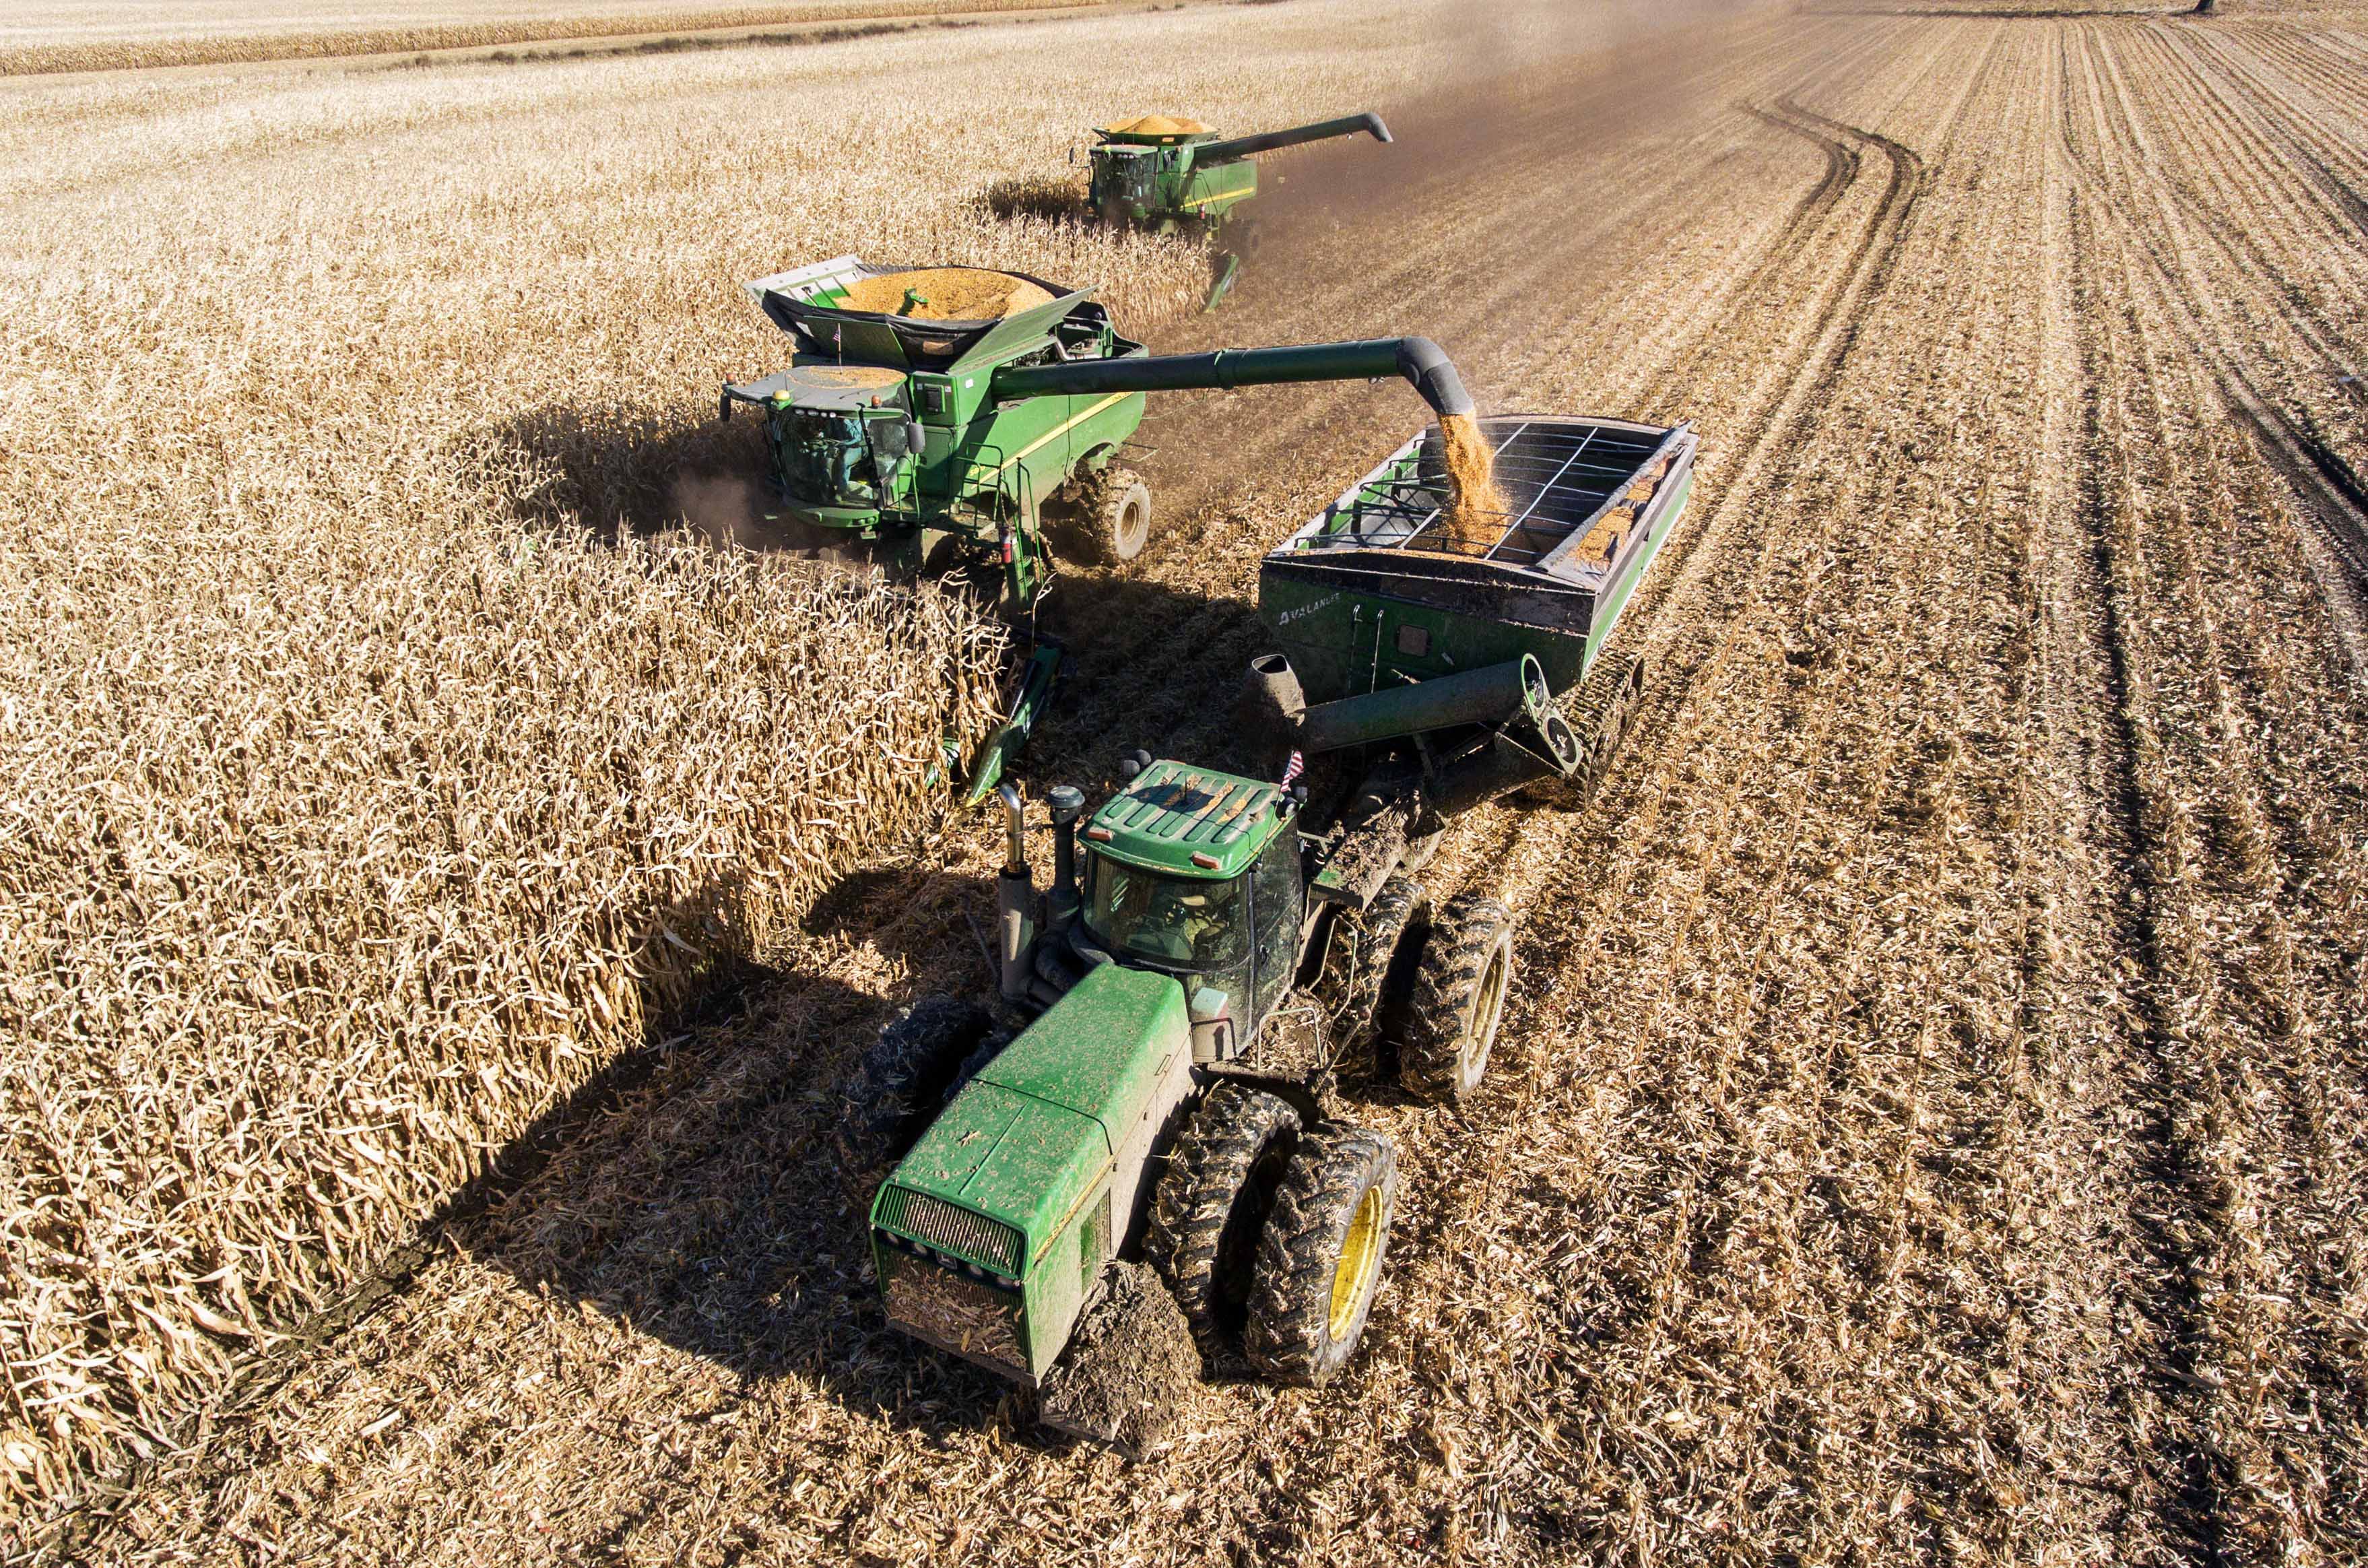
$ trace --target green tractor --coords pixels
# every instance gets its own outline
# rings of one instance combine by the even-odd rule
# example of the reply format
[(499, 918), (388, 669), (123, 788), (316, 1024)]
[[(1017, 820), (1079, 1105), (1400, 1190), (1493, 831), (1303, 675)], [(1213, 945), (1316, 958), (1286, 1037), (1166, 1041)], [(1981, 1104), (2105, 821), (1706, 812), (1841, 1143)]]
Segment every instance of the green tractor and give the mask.
[[(1380, 116), (1370, 112), (1276, 131), (1224, 140), (1196, 120), (1160, 116), (1137, 117), (1096, 129), (1097, 144), (1089, 149), (1088, 204), (1105, 222), (1132, 223), (1167, 233), (1194, 228), (1213, 233), (1240, 222), (1243, 206), (1257, 194), (1259, 175), (1254, 154), (1304, 143), (1363, 133), (1384, 144), (1394, 140)], [(1203, 310), (1213, 309), (1230, 289), (1253, 238), (1247, 231), (1223, 254)]]
[(1155, 1439), (1172, 1394), (1141, 1387), (1145, 1366), (1324, 1384), (1353, 1357), (1382, 1278), (1400, 1175), (1388, 1134), (1356, 1123), (1352, 1108), (1391, 1082), (1417, 1102), (1453, 1103), (1474, 1092), (1490, 1062), (1512, 976), (1514, 915), (1483, 889), (1434, 903), (1418, 877), (1450, 818), (1481, 802), (1521, 792), (1567, 803), (1586, 797), (1619, 744), (1643, 676), (1641, 660), (1607, 655), (1605, 641), (1686, 503), (1696, 441), (1691, 431), (1599, 419), (1483, 420), (1512, 512), (1483, 541), (1440, 522), (1449, 490), (1438, 431), (1411, 440), (1261, 563), (1260, 611), (1287, 651), (1255, 661), (1244, 687), (1241, 734), (1254, 766), (1234, 772), (1136, 753), (1099, 807), (1066, 786), (1048, 793), (1053, 873), (1041, 896), (1028, 861), (1024, 801), (1005, 784), (1009, 854), (998, 881), (998, 994), (978, 1001), (928, 997), (884, 1029), (850, 1082), (843, 1153), (867, 1182), (893, 1162), (869, 1209), (873, 1257), (889, 1319), (905, 1332), (1033, 1389), (1047, 1423), (1133, 1448)]

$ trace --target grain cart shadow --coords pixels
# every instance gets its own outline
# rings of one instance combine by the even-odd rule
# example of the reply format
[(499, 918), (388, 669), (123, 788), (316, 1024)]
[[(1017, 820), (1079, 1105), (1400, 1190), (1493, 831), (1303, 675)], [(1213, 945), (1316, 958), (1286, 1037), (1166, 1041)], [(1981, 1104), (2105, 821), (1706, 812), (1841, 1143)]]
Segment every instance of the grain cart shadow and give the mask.
[[(840, 1157), (841, 1085), (857, 1057), (895, 1011), (894, 1001), (826, 976), (777, 974), (744, 994), (739, 1015), (700, 1030), (595, 1108), (578, 1108), (561, 1146), (543, 1156), (535, 1175), (453, 1238), (471, 1256), (506, 1270), (538, 1295), (563, 1295), (727, 1371), (749, 1392), (790, 1379), (850, 1412), (933, 1434), (1009, 1422), (1006, 1384), (890, 1330), (879, 1308), (868, 1252), (865, 1182)], [(944, 926), (963, 926), (958, 909), (992, 909), (992, 886), (973, 877), (927, 875), (916, 892), (911, 872), (866, 871), (843, 879), (818, 902), (807, 926), (826, 939), (860, 931), (894, 958), (911, 931), (912, 969), (947, 989), (976, 987), (983, 960), (946, 947)]]

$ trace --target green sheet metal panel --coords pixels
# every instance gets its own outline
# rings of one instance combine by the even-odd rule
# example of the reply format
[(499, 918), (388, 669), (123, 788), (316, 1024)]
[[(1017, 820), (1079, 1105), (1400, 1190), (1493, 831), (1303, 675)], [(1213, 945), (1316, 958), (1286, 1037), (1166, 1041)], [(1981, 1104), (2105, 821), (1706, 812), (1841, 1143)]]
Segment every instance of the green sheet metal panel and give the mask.
[[(1245, 871), (1288, 819), (1275, 809), (1280, 793), (1273, 784), (1168, 760), (1156, 761), (1095, 813), (1086, 834), (1094, 851), (1131, 865), (1176, 876), (1225, 881)], [(1196, 852), (1216, 860), (1214, 867), (1196, 865), (1191, 858)]]
[(982, 1071), (979, 1083), (1026, 1095), (1096, 1119), (1113, 1146), (1126, 1135), (1174, 1050), (1190, 1050), (1190, 1028), (1183, 989), (1171, 976), (1105, 963), (1095, 968)]

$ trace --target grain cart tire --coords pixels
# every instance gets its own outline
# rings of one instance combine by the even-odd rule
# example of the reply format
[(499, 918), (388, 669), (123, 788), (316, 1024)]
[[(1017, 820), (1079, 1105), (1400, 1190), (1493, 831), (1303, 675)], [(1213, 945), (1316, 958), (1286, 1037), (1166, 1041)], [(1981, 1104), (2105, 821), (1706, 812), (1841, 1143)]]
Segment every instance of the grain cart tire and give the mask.
[(1513, 917), (1505, 905), (1492, 898), (1465, 893), (1449, 902), (1434, 921), (1417, 967), (1398, 1049), (1401, 1085), (1418, 1097), (1442, 1103), (1461, 1100), (1481, 1082), (1497, 1032), (1511, 973)]
[(1238, 1354), (1258, 1239), (1300, 1131), (1301, 1119), (1290, 1104), (1271, 1093), (1228, 1080), (1209, 1090), (1179, 1135), (1156, 1190), (1146, 1227), (1144, 1256), (1172, 1290), (1201, 1355), (1214, 1366)]
[(992, 1020), (985, 1009), (973, 1002), (940, 994), (926, 995), (884, 1026), (848, 1078), (841, 1093), (846, 1104), (836, 1135), (843, 1173), (865, 1198), (881, 1168), (903, 1156), (966, 1075), (965, 1066), (991, 1038)]
[(1147, 487), (1133, 472), (1113, 464), (1086, 482), (1083, 490), (1085, 539), (1092, 558), (1098, 564), (1113, 565), (1135, 559), (1146, 546), (1150, 533), (1150, 498)]
[(1348, 944), (1346, 971), (1331, 997), (1333, 1029), (1343, 1060), (1365, 1052), (1383, 1030), (1391, 1029), (1411, 990), (1414, 966), (1422, 946), (1422, 929), (1429, 915), (1429, 895), (1422, 884), (1405, 875), (1392, 875), (1361, 913), (1341, 908), (1342, 937)]
[(1384, 1133), (1360, 1128), (1338, 1128), (1303, 1137), (1275, 1198), (1257, 1254), (1246, 1341), (1252, 1365), (1276, 1381), (1315, 1386), (1326, 1382), (1351, 1358), (1362, 1335), (1377, 1288), (1394, 1211), (1396, 1180), (1394, 1149)]

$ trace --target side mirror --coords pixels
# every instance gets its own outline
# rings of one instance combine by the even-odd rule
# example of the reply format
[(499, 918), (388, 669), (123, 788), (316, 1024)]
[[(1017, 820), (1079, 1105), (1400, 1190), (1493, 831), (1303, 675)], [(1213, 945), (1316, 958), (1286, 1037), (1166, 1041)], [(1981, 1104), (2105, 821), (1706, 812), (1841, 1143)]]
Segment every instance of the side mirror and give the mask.
[(918, 419), (908, 417), (905, 423), (905, 433), (908, 454), (917, 458), (922, 454), (925, 447), (925, 430)]
[(728, 392), (720, 394), (718, 422), (730, 422), (732, 412), (733, 399)]

